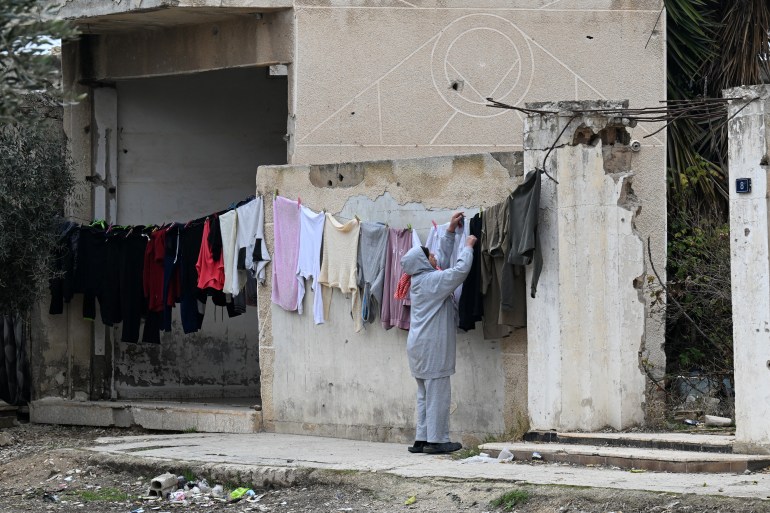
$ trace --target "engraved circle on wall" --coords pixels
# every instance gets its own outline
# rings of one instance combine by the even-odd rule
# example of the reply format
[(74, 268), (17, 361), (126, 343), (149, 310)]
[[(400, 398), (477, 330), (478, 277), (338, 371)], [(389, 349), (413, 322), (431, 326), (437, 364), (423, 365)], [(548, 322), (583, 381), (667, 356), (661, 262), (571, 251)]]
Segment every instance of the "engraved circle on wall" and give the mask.
[(495, 14), (470, 14), (456, 19), (445, 28), (433, 46), (431, 57), (431, 69), (434, 86), (445, 102), (456, 111), (472, 117), (491, 117), (503, 114), (508, 110), (487, 107), (487, 96), (508, 104), (516, 105), (523, 101), (532, 83), (534, 64), (534, 57), (528, 39), (511, 21)]

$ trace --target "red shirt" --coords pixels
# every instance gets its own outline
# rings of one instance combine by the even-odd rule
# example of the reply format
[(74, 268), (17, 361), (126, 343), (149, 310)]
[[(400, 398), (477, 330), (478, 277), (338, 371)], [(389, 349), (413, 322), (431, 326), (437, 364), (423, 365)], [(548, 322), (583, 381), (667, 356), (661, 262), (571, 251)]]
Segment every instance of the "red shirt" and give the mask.
[(221, 291), (223, 289), (225, 277), (223, 259), (221, 253), (219, 259), (214, 261), (208, 239), (210, 231), (210, 220), (206, 219), (204, 226), (201, 246), (196, 267), (198, 274), (198, 282), (197, 286), (201, 289), (210, 288)]

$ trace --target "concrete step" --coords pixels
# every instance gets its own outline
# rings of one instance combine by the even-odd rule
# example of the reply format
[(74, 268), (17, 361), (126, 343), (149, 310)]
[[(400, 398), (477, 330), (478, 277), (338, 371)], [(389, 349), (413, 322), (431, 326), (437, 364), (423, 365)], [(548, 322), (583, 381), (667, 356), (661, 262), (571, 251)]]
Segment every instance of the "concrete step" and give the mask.
[(683, 451), (725, 453), (732, 453), (735, 437), (732, 432), (717, 431), (708, 433), (606, 433), (565, 432), (545, 431), (531, 431), (525, 435), (524, 441), (529, 442), (572, 444), (617, 447), (630, 447), (652, 449), (663, 449)]
[(742, 473), (747, 470), (754, 471), (770, 466), (770, 455), (749, 455), (658, 449), (651, 449), (627, 447), (613, 447), (575, 444), (512, 442), (510, 443), (488, 443), (480, 446), (481, 450), (495, 457), (505, 448), (512, 452), (516, 460), (523, 461), (532, 460), (535, 452), (539, 453), (543, 461), (566, 463), (587, 466), (607, 466), (630, 470), (655, 471), (681, 473)]
[(14, 426), (16, 424), (18, 407), (10, 405), (0, 400), (0, 428), (5, 428)]
[(254, 433), (262, 430), (262, 412), (242, 405), (165, 401), (98, 401), (84, 402), (55, 398), (46, 398), (30, 403), (30, 420), (34, 423), (128, 427), (134, 425), (153, 430), (224, 433)]

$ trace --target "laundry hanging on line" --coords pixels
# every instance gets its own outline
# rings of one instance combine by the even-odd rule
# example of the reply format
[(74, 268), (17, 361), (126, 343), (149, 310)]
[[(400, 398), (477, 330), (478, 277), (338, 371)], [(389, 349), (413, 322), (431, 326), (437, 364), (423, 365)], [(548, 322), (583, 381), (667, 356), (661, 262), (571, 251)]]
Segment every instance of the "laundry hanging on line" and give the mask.
[[(249, 282), (264, 281), (266, 264), (271, 260), (264, 239), (264, 203), (262, 197), (250, 197), (223, 211), (183, 223), (157, 225), (113, 226), (99, 220), (87, 226), (64, 221), (59, 227), (59, 242), (54, 251), (54, 267), (57, 271), (50, 281), (51, 302), (48, 313), (60, 314), (77, 292), (83, 294), (83, 317), (95, 320), (97, 303), (101, 322), (109, 326), (122, 325), (121, 341), (135, 343), (139, 341), (151, 343), (160, 343), (160, 330), (171, 331), (173, 307), (179, 303), (183, 333), (194, 333), (201, 328), (208, 296), (216, 306), (226, 307), (230, 317), (244, 313), (247, 302), (256, 307), (255, 285), (249, 286)], [(220, 216), (225, 216), (227, 233), (223, 240)]]
[[(408, 294), (401, 299), (394, 297), (402, 274), (401, 257), (415, 245), (422, 245), (416, 231), (410, 228), (394, 228), (376, 220), (362, 222), (357, 217), (343, 223), (327, 212), (323, 226), (312, 229), (313, 242), (304, 239), (311, 233), (310, 227), (303, 230), (299, 220), (303, 214), (309, 219), (322, 219), (323, 211), (314, 211), (299, 201), (276, 195), (274, 201), (274, 229), (273, 302), (287, 310), (303, 314), (302, 303), (305, 293), (305, 280), (313, 276), (314, 306), (314, 322), (320, 325), (332, 315), (329, 309), (333, 289), (338, 289), (351, 299), (351, 315), (354, 331), (373, 323), (379, 310), (381, 326), (386, 330), (396, 327), (409, 330), (410, 304)], [(539, 209), (540, 173), (535, 171), (528, 174), (523, 183), (504, 200), (467, 220), (455, 242), (450, 263), (470, 233), (479, 239), (474, 249), (474, 264), (464, 284), (455, 291), (454, 296), (459, 315), (459, 327), (466, 331), (474, 329), (477, 322), (482, 321), (485, 339), (505, 338), (515, 329), (526, 326), (525, 265), (534, 264), (531, 283), (531, 294), (534, 298), (542, 263), (537, 234), (537, 214)], [(428, 249), (435, 253), (441, 250), (435, 244), (447, 230), (449, 223), (439, 225), (434, 222), (426, 242)], [(316, 304), (319, 294), (316, 283), (321, 282), (324, 310), (319, 316)], [(304, 247), (313, 247), (305, 262), (300, 262), (300, 250)], [(320, 261), (319, 279), (309, 270)], [(317, 240), (321, 240), (320, 251), (316, 252)]]

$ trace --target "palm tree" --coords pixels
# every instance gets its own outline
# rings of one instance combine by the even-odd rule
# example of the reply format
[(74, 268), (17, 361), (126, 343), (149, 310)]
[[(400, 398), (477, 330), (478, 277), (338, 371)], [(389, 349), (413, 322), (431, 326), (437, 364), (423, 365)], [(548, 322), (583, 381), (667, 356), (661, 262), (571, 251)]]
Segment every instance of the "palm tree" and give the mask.
[[(732, 375), (732, 315), (730, 282), (727, 165), (727, 118), (716, 119), (712, 115), (699, 119), (686, 119), (672, 124), (668, 131), (668, 202), (669, 208), (668, 277), (667, 290), (670, 300), (667, 310), (666, 348), (668, 373), (681, 373), (696, 367), (703, 373), (718, 375)], [(770, 0), (664, 0), (667, 16), (668, 66), (668, 101), (721, 97), (724, 89), (735, 86), (756, 84), (769, 81), (768, 38), (770, 27)]]
[[(720, 97), (724, 89), (735, 86), (757, 84), (766, 81), (770, 75), (768, 56), (768, 31), (770, 27), (770, 2), (766, 0), (664, 0), (668, 18), (667, 29), (668, 51), (668, 100), (683, 100), (704, 97)], [(669, 204), (678, 209), (683, 201), (696, 201), (700, 207), (725, 211), (727, 195), (726, 178), (726, 123), (700, 122), (686, 120), (673, 125), (669, 131), (669, 173)]]

